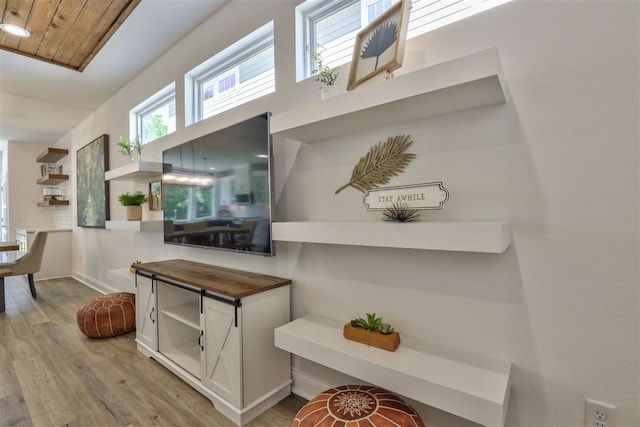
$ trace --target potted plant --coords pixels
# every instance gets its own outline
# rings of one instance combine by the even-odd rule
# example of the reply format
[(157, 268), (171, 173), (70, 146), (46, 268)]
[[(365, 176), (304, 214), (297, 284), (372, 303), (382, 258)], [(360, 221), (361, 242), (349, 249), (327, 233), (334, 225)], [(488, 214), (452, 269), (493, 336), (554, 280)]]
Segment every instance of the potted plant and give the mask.
[(339, 67), (329, 67), (324, 61), (320, 52), (314, 52), (307, 49), (309, 52), (311, 58), (314, 62), (315, 68), (310, 72), (316, 76), (315, 81), (322, 83), (321, 90), (321, 99), (326, 99), (339, 93), (339, 89), (335, 84), (339, 74)]
[(146, 202), (147, 202), (148, 198), (145, 194), (138, 190), (135, 194), (123, 193), (118, 198), (119, 202), (126, 208), (126, 219), (129, 221), (142, 220), (142, 210), (141, 205)]
[(138, 260), (137, 260), (133, 262), (130, 267), (130, 272), (133, 274), (135, 274), (137, 270), (136, 266), (139, 264), (143, 263), (142, 262)]
[(348, 339), (390, 351), (395, 351), (400, 343), (400, 337), (398, 332), (394, 331), (390, 324), (384, 323), (382, 317), (377, 317), (375, 313), (366, 313), (367, 319), (359, 318), (355, 319), (344, 325), (343, 332), (344, 337)]
[(127, 138), (120, 136), (118, 142), (119, 151), (120, 153), (129, 157), (130, 162), (134, 162), (132, 154), (132, 150), (136, 151), (138, 155), (138, 159), (142, 161), (142, 153), (141, 155), (142, 148), (142, 144), (139, 136), (136, 136), (133, 142)]

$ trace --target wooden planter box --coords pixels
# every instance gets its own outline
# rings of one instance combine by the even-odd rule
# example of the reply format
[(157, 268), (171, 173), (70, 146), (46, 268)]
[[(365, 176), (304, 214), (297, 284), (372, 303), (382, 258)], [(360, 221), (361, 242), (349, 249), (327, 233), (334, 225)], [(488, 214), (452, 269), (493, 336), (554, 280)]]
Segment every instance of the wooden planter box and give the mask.
[(127, 221), (138, 221), (142, 219), (142, 207), (139, 205), (128, 205), (130, 206), (125, 206), (126, 213), (126, 217)]
[(353, 327), (350, 322), (344, 325), (343, 332), (344, 337), (348, 339), (379, 348), (390, 351), (395, 351), (400, 343), (400, 337), (398, 332), (393, 332), (390, 334), (385, 335), (380, 333), (381, 332), (374, 331), (367, 333), (365, 329), (360, 327)]

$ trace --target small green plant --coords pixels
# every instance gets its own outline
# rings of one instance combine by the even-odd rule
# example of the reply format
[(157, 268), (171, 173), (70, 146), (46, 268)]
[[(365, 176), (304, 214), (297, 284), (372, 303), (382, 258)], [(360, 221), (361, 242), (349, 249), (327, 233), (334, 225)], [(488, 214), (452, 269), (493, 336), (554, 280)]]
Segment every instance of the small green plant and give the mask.
[(117, 145), (118, 145), (120, 154), (131, 156), (131, 150), (132, 148), (130, 143), (128, 139), (121, 136), (120, 135)]
[(339, 67), (330, 67), (326, 65), (324, 61), (320, 52), (316, 52), (310, 51), (307, 46), (307, 50), (315, 64), (315, 68), (310, 72), (316, 76), (315, 81), (319, 82), (328, 86), (334, 86), (339, 74)]
[(142, 144), (139, 136), (136, 136), (132, 142), (127, 138), (120, 136), (118, 142), (119, 151), (121, 154), (131, 156), (133, 149), (140, 157), (142, 149)]
[(137, 193), (131, 194), (127, 193), (121, 194), (118, 198), (119, 202), (124, 206), (128, 206), (141, 205), (146, 202), (147, 202), (148, 198), (145, 194), (140, 191), (135, 192)]
[(132, 263), (135, 265), (143, 263), (139, 260), (137, 260)]
[(389, 323), (383, 323), (383, 317), (377, 317), (375, 313), (366, 313), (367, 318), (366, 320), (360, 317), (351, 321), (351, 325), (355, 327), (361, 327), (365, 329), (367, 334), (373, 331), (377, 331), (385, 335), (391, 334), (394, 330)]

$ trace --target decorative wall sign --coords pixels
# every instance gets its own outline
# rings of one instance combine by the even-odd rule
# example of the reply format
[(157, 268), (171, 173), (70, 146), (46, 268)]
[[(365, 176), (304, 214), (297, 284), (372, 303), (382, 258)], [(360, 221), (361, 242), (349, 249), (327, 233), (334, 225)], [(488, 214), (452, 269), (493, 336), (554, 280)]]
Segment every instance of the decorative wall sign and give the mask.
[(352, 90), (360, 84), (385, 71), (390, 73), (401, 66), (403, 59), (411, 6), (411, 0), (402, 0), (390, 8), (357, 34), (354, 49), (347, 86), (347, 90)]
[(449, 192), (442, 184), (442, 182), (427, 183), (371, 189), (366, 192), (363, 198), (363, 202), (368, 211), (384, 210), (390, 207), (395, 203), (402, 203), (406, 204), (408, 208), (424, 210), (440, 210), (449, 197)]
[(361, 158), (354, 168), (352, 174), (350, 181), (335, 191), (335, 195), (349, 186), (363, 192), (376, 187), (381, 184), (387, 184), (392, 176), (397, 175), (403, 171), (405, 167), (416, 155), (404, 152), (412, 142), (409, 135), (398, 135), (393, 137), (388, 137), (385, 143), (380, 142), (369, 151), (366, 156)]
[(77, 151), (77, 222), (79, 227), (105, 228), (106, 222), (109, 217), (109, 181), (105, 181), (105, 172), (108, 168), (108, 149), (108, 135), (104, 134)]

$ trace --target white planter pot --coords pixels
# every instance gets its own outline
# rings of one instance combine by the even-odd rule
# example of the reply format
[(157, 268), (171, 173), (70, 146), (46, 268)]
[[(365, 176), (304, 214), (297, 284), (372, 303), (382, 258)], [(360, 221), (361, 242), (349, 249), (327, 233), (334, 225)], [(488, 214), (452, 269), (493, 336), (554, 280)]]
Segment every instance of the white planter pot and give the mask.
[(337, 95), (340, 93), (339, 88), (336, 86), (322, 86), (321, 89), (321, 99), (324, 100)]

